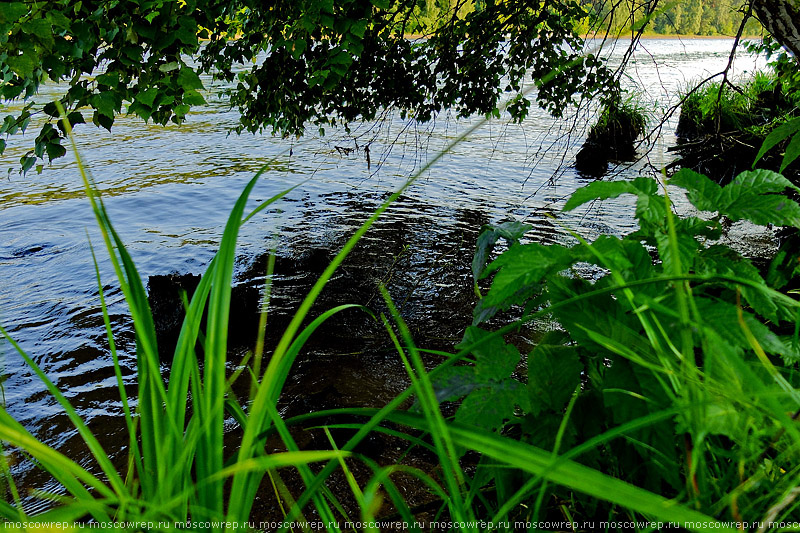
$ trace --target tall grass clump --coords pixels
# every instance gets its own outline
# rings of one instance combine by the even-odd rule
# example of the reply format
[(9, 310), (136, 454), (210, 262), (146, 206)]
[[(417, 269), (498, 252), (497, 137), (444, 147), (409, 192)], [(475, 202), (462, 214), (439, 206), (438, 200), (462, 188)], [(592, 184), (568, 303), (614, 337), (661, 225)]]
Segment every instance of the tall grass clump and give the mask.
[[(231, 531), (249, 528), (254, 498), (267, 479), (280, 488), (281, 468), (294, 468), (306, 488), (298, 496), (279, 490), (287, 524), (313, 515), (319, 527), (335, 532), (347, 529), (379, 530), (376, 520), (388, 518), (418, 532), (429, 529), (398, 487), (399, 477), (415, 479), (431, 493), (427, 512), (448, 531), (535, 530), (544, 520), (568, 529), (653, 530), (670, 521), (690, 530), (738, 531), (735, 521), (778, 521), (796, 516), (800, 401), (796, 368), (800, 355), (798, 301), (780, 291), (792, 286), (798, 252), (784, 249), (764, 274), (733, 250), (716, 242), (722, 232), (719, 218), (800, 227), (800, 205), (776, 192), (798, 189), (779, 174), (750, 170), (725, 187), (687, 169), (669, 179), (670, 192), (680, 187), (699, 211), (717, 213), (704, 219), (675, 217), (667, 189), (653, 179), (594, 183), (575, 192), (564, 208), (568, 211), (595, 200), (634, 194), (640, 230), (623, 238), (603, 236), (590, 243), (577, 237), (574, 246), (523, 243), (528, 226), (512, 222), (492, 227), (481, 237), (473, 266), (475, 279), (492, 278), (461, 343), (432, 371), (387, 292), (382, 290), (387, 312), (379, 316), (412, 385), (383, 408), (324, 411), (284, 420), (275, 408), (292, 364), (315, 329), (332, 315), (353, 306), (342, 304), (304, 324), (323, 287), (368, 229), (395, 199), (446, 152), (437, 155), (372, 214), (345, 244), (305, 297), (261, 373), (262, 342), (247, 367), (253, 384), (247, 398), (236, 398), (226, 373), (228, 317), (236, 239), (242, 224), (292, 190), (283, 191), (245, 216), (245, 203), (260, 174), (250, 181), (232, 209), (217, 252), (190, 301), (169, 370), (163, 376), (152, 318), (141, 279), (76, 151), (79, 168), (107, 250), (130, 310), (136, 336), (138, 392), (135, 402), (126, 396), (99, 275), (97, 284), (129, 433), (129, 461), (120, 472), (63, 394), (1, 327), (0, 333), (36, 373), (65, 410), (98, 464), (93, 472), (39, 441), (0, 408), (0, 441), (22, 450), (61, 484), (69, 495), (57, 499), (58, 506), (36, 517), (28, 517), (4, 462), (0, 468), (10, 484), (11, 501), (0, 503), (0, 517), (6, 521), (151, 523), (150, 530), (170, 530), (177, 521), (194, 530)], [(427, 472), (402, 463), (382, 465), (353, 451), (372, 432), (382, 432), (433, 455), (438, 466)], [(331, 450), (300, 451), (291, 426), (312, 427), (344, 413), (359, 423), (326, 424)], [(524, 353), (503, 337), (526, 322), (548, 316), (561, 324)], [(338, 426), (355, 432), (345, 443), (336, 442), (328, 430)], [(353, 474), (353, 461), (363, 462), (373, 474), (366, 482)], [(237, 420), (241, 431), (233, 436), (223, 431), (226, 412)], [(287, 451), (268, 453), (265, 440), (276, 434)], [(498, 327), (510, 308), (523, 309), (523, 318)], [(508, 241), (508, 250), (490, 262), (491, 250), (499, 239)], [(595, 280), (580, 276), (588, 264), (606, 273)], [(338, 471), (346, 486), (332, 488), (329, 476)], [(344, 496), (356, 500), (355, 511), (342, 504)], [(201, 318), (207, 306), (209, 319), (201, 336)], [(459, 402), (453, 416), (443, 402)]]

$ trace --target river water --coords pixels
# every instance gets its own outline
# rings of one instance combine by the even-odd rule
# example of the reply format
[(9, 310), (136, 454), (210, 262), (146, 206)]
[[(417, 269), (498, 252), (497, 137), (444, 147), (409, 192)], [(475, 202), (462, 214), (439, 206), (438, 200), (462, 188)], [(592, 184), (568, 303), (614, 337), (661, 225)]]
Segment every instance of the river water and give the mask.
[[(420, 125), (391, 116), (379, 122), (354, 126), (350, 135), (335, 132), (321, 138), (312, 133), (301, 141), (284, 140), (267, 135), (228, 135), (238, 119), (207, 78), (208, 105), (193, 111), (184, 125), (163, 127), (120, 116), (111, 133), (89, 126), (77, 127), (77, 138), (83, 160), (104, 197), (110, 216), (143, 276), (173, 273), (201, 273), (212, 257), (229, 211), (246, 182), (265, 164), (269, 168), (251, 195), (250, 209), (287, 187), (304, 182), (283, 200), (242, 228), (237, 255), (237, 283), (256, 287), (263, 279), (263, 253), (274, 248), (279, 259), (275, 312), (293, 310), (321, 266), (382, 200), (477, 119), (457, 121), (441, 115), (434, 124)], [(445, 155), (386, 214), (335, 281), (325, 304), (375, 302), (375, 282), (385, 280), (424, 344), (452, 348), (469, 319), (472, 285), (469, 262), (481, 224), (516, 219), (536, 226), (532, 238), (547, 242), (566, 240), (566, 231), (547, 217), (558, 214), (559, 222), (590, 237), (600, 233), (623, 234), (635, 227), (628, 199), (610, 201), (565, 215), (557, 213), (572, 190), (588, 182), (569, 167), (583, 137), (582, 128), (534, 109), (522, 125), (493, 119)], [(135, 360), (125, 306), (108, 262), (72, 154), (23, 177), (14, 172), (0, 182), (0, 322), (57, 384), (110, 449), (123, 449), (121, 406), (103, 328), (89, 240), (95, 244), (114, 326), (120, 335), (123, 371), (132, 386)], [(307, 359), (288, 386), (325, 399), (324, 405), (378, 404), (404, 388), (403, 370), (365, 341), (346, 350), (344, 337), (320, 359)], [(729, 39), (644, 40), (629, 66), (627, 84), (656, 116), (676, 100), (676, 90), (725, 67), (732, 43)], [(8, 377), (2, 387), (7, 410), (37, 436), (87, 464), (87, 456), (55, 401), (7, 343), (0, 341), (0, 373)], [(630, 177), (666, 162), (665, 148), (675, 139), (669, 122), (650, 157), (616, 172)], [(12, 139), (1, 161), (4, 168), (13, 166), (36, 136), (34, 124), (25, 137)], [(12, 466), (23, 488), (57, 489), (20, 461)], [(355, 333), (367, 339), (378, 332), (352, 322), (346, 336)], [(744, 56), (735, 63), (739, 74), (753, 70), (756, 60)], [(290, 414), (307, 408), (300, 393), (283, 410)], [(578, 115), (573, 123), (585, 127), (590, 116)], [(44, 89), (43, 102), (59, 88)], [(369, 165), (362, 147), (369, 145)], [(611, 56), (621, 56), (622, 45)]]

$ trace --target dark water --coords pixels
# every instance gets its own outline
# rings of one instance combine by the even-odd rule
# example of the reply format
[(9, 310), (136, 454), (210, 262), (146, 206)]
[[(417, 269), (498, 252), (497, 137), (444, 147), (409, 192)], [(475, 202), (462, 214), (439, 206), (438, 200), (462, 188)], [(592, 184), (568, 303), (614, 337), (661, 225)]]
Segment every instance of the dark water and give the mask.
[[(112, 220), (144, 277), (170, 273), (201, 273), (212, 257), (228, 213), (246, 182), (265, 164), (268, 170), (251, 195), (250, 209), (287, 187), (303, 182), (293, 193), (242, 228), (237, 261), (237, 283), (256, 286), (263, 280), (263, 254), (274, 249), (280, 260), (272, 312), (277, 328), (303, 297), (318, 270), (382, 200), (472, 123), (442, 116), (429, 126), (390, 117), (381, 122), (354, 126), (351, 135), (310, 136), (299, 143), (262, 135), (228, 135), (237, 118), (207, 80), (209, 105), (193, 112), (184, 125), (164, 128), (121, 116), (110, 133), (83, 125), (76, 130), (82, 157), (103, 195)], [(628, 200), (609, 201), (569, 215), (557, 213), (572, 190), (588, 182), (569, 167), (590, 116), (580, 115), (573, 122), (557, 121), (535, 109), (522, 125), (493, 120), (452, 150), (430, 170), (384, 216), (332, 282), (321, 303), (328, 306), (351, 302), (380, 306), (376, 282), (385, 281), (423, 347), (451, 348), (470, 319), (472, 281), (468, 265), (481, 224), (513, 219), (535, 225), (534, 238), (545, 242), (564, 241), (568, 233), (547, 217), (551, 215), (590, 238), (600, 233), (623, 234), (635, 227)], [(120, 450), (126, 441), (121, 432), (121, 407), (103, 326), (88, 239), (96, 246), (113, 322), (120, 336), (122, 364), (129, 385), (133, 384), (135, 358), (125, 308), (86, 198), (71, 154), (37, 173), (20, 176), (14, 172), (0, 182), (0, 323), (40, 365), (110, 448)], [(406, 387), (401, 367), (390, 357), (385, 334), (365, 317), (346, 316), (319, 339), (318, 357), (304, 357), (287, 387), (286, 415), (309, 409), (307, 397), (317, 398), (324, 405), (378, 405)], [(630, 66), (628, 84), (657, 115), (675, 99), (675, 90), (726, 66), (731, 40), (646, 40)], [(85, 462), (86, 457), (61, 410), (11, 347), (0, 340), (0, 372), (9, 375), (3, 386), (7, 410), (42, 440)], [(651, 157), (618, 172), (633, 176), (665, 162), (665, 148), (674, 139), (668, 126)], [(36, 135), (34, 124), (24, 138), (13, 139), (2, 160), (3, 168), (14, 165)], [(20, 462), (13, 466), (24, 488), (52, 488)], [(745, 58), (736, 65), (740, 73), (753, 68), (754, 60)], [(370, 145), (370, 165), (362, 147)]]

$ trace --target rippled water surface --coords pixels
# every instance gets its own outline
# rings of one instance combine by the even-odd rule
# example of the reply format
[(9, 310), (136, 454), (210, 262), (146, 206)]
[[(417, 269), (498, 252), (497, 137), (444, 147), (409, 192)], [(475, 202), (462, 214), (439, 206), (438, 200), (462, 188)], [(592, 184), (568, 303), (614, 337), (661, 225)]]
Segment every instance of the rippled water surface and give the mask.
[[(242, 228), (237, 264), (237, 282), (255, 286), (263, 276), (261, 256), (272, 248), (283, 261), (276, 283), (275, 309), (288, 312), (296, 305), (317, 269), (388, 194), (473, 123), (439, 117), (434, 125), (418, 125), (390, 117), (380, 123), (353, 126), (352, 135), (334, 134), (291, 142), (266, 135), (228, 135), (238, 116), (211, 89), (206, 107), (194, 111), (184, 125), (164, 128), (121, 116), (110, 133), (88, 126), (79, 126), (77, 136), (83, 160), (104, 196), (112, 220), (144, 277), (170, 273), (201, 273), (212, 257), (228, 213), (246, 182), (265, 164), (268, 169), (251, 196), (250, 209), (289, 186), (301, 184), (284, 199)], [(482, 223), (513, 219), (532, 223), (540, 241), (564, 240), (564, 231), (549, 220), (572, 190), (586, 182), (569, 166), (583, 134), (535, 109), (522, 125), (493, 120), (462, 142), (430, 169), (385, 216), (333, 282), (327, 303), (374, 302), (376, 281), (388, 282), (395, 298), (428, 345), (452, 346), (468, 321), (472, 278), (468, 267), (475, 237)], [(96, 246), (113, 322), (120, 335), (123, 370), (131, 384), (135, 359), (123, 301), (107, 260), (72, 156), (67, 156), (37, 173), (21, 176), (14, 172), (0, 182), (0, 323), (39, 364), (105, 440), (109, 449), (123, 449), (121, 407), (103, 329), (89, 240)], [(321, 362), (305, 359), (291, 386), (342, 404), (379, 403), (405, 387), (401, 369), (376, 352), (369, 340), (380, 332), (349, 317), (349, 329), (362, 338), (347, 351), (341, 338)], [(732, 40), (646, 40), (629, 66), (629, 84), (655, 111), (675, 102), (675, 90), (725, 67)], [(9, 375), (3, 386), (8, 411), (43, 441), (63, 448), (80, 460), (85, 456), (56, 403), (8, 344), (0, 344), (0, 372)], [(558, 218), (587, 235), (628, 233), (634, 225), (625, 198)], [(13, 139), (1, 162), (9, 167), (33, 144), (34, 124), (25, 137)], [(649, 161), (659, 166), (672, 135), (668, 126)], [(48, 486), (19, 463), (16, 467), (27, 488)], [(648, 159), (620, 172), (629, 176), (646, 170)], [(738, 59), (738, 72), (753, 70), (753, 59)], [(575, 123), (584, 127), (588, 117), (580, 115)], [(300, 401), (285, 412), (302, 411)], [(369, 144), (370, 165), (363, 149)]]

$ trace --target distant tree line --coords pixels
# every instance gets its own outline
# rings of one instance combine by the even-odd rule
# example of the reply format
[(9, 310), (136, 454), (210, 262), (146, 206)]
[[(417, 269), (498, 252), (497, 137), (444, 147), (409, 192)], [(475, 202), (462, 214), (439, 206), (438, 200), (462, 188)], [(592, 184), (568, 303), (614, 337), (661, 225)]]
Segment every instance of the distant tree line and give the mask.
[[(621, 31), (630, 28), (649, 20), (646, 33), (666, 35), (676, 34), (705, 36), (718, 35), (735, 35), (747, 9), (747, 0), (682, 0), (670, 2), (662, 0), (656, 3), (652, 0), (626, 0), (621, 2), (606, 0), (579, 0), (584, 9), (594, 16), (590, 19), (576, 21), (576, 30), (580, 33), (591, 33), (601, 30)], [(493, 0), (418, 0), (407, 27), (410, 33), (426, 33), (446, 23), (455, 11), (462, 17), (471, 11), (484, 9)], [(755, 18), (750, 18), (745, 29), (745, 35), (761, 34), (761, 26)]]
[[(732, 36), (736, 34), (746, 11), (746, 2), (742, 0), (682, 0), (673, 4), (663, 11), (654, 16), (651, 28), (654, 33), (663, 34), (706, 35), (727, 35)], [(745, 28), (745, 34), (751, 35), (760, 33), (761, 27), (756, 18), (750, 18)]]

